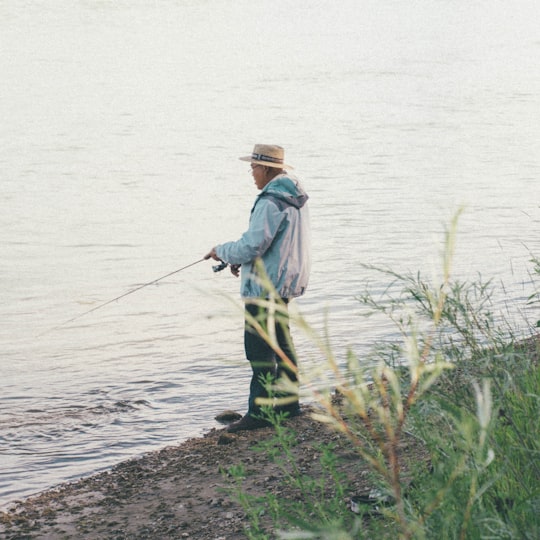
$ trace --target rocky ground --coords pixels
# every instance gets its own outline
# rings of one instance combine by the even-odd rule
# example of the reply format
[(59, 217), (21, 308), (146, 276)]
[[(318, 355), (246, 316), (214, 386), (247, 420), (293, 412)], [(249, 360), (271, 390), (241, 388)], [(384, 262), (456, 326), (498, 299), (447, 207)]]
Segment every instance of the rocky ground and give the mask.
[[(246, 538), (245, 529), (248, 522), (242, 508), (227, 492), (233, 480), (222, 473), (232, 466), (242, 464), (245, 469), (243, 488), (246, 493), (261, 494), (269, 491), (294, 500), (294, 488), (282, 482), (280, 468), (256, 447), (263, 440), (271, 440), (274, 434), (273, 427), (255, 431), (230, 434), (224, 429), (213, 429), (203, 437), (189, 440), (176, 447), (170, 447), (121, 464), (109, 471), (68, 484), (16, 503), (0, 516), (0, 537), (8, 539), (167, 539), (230, 540)], [(336, 443), (335, 453), (343, 458), (341, 468), (351, 481), (350, 495), (370, 492), (370, 487), (362, 462), (342, 437), (314, 420), (308, 406), (302, 415), (286, 421), (296, 433), (293, 451), (302, 472), (316, 476), (320, 470), (320, 443)], [(349, 499), (345, 498), (342, 505), (350, 505)]]

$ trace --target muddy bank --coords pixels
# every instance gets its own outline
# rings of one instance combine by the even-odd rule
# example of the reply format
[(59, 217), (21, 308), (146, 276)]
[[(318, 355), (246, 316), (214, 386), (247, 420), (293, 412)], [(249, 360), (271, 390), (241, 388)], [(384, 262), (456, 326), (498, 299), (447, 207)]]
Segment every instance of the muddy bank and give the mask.
[[(263, 440), (270, 440), (274, 433), (272, 427), (229, 435), (225, 429), (214, 429), (202, 437), (188, 440), (178, 446), (166, 448), (120, 464), (111, 470), (56, 488), (14, 504), (7, 512), (0, 513), (0, 535), (7, 539), (60, 539), (65, 538), (88, 539), (162, 539), (188, 538), (204, 540), (225, 540), (244, 539), (247, 521), (242, 509), (228, 494), (232, 479), (222, 473), (232, 466), (242, 464), (246, 472), (243, 489), (250, 494), (261, 494), (271, 491), (281, 496), (294, 499), (297, 495), (291, 487), (281, 482), (282, 471), (256, 446)], [(364, 465), (341, 436), (312, 419), (310, 407), (300, 416), (286, 422), (297, 434), (293, 452), (303, 473), (316, 476), (320, 470), (320, 443), (336, 443), (336, 454), (343, 458), (341, 468), (351, 482), (350, 495), (370, 492)], [(346, 497), (342, 504), (349, 505)]]

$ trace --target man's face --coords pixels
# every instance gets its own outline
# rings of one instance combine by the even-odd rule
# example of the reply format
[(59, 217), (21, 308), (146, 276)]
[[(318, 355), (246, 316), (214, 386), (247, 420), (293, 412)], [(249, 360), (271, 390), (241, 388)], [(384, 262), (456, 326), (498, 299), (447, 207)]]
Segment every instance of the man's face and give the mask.
[(259, 190), (264, 188), (268, 182), (267, 176), (267, 172), (266, 168), (262, 165), (258, 164), (251, 164), (251, 169), (252, 175), (254, 179), (254, 182)]

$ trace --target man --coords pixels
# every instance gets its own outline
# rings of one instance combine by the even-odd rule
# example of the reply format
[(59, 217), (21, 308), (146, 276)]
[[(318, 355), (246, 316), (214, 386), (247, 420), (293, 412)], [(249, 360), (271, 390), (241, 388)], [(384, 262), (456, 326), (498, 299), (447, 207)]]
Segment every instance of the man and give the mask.
[[(244, 341), (246, 357), (251, 362), (252, 372), (247, 414), (227, 428), (229, 432), (256, 429), (269, 425), (262, 412), (259, 398), (269, 398), (268, 384), (282, 377), (284, 373), (297, 386), (297, 360), (291, 338), (287, 313), (287, 305), (291, 299), (303, 295), (307, 287), (310, 267), (309, 222), (307, 204), (308, 197), (295, 176), (287, 172), (291, 167), (284, 164), (284, 150), (281, 146), (256, 144), (250, 156), (239, 158), (251, 162), (251, 173), (260, 192), (252, 208), (248, 229), (239, 240), (215, 246), (205, 257), (230, 264), (232, 273), (237, 277), (241, 268), (241, 295), (245, 302), (246, 318)], [(267, 312), (257, 300), (269, 298), (269, 292), (263, 283), (263, 273), (267, 276), (282, 301), (280, 310), (285, 316), (276, 316), (275, 329), (267, 329)], [(297, 393), (273, 408), (277, 412), (291, 417), (301, 413)], [(270, 335), (274, 332), (281, 353), (277, 356), (274, 350), (254, 327), (254, 322), (261, 322)]]

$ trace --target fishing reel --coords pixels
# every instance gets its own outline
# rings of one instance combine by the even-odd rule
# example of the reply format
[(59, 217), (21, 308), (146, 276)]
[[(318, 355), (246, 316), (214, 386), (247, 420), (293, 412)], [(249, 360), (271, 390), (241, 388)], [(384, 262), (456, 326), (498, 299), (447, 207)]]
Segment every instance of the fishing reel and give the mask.
[(221, 262), (220, 264), (212, 266), (212, 270), (217, 273), (225, 269), (228, 265), (229, 264), (225, 262)]

